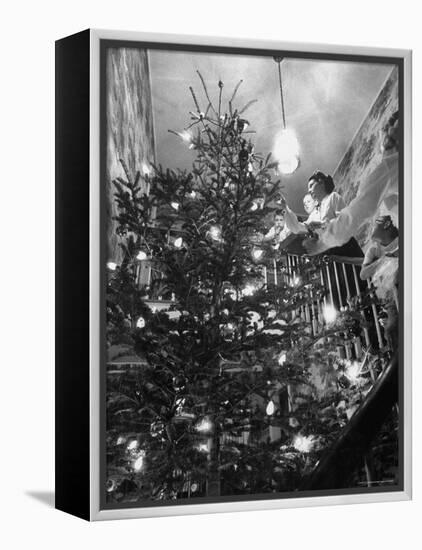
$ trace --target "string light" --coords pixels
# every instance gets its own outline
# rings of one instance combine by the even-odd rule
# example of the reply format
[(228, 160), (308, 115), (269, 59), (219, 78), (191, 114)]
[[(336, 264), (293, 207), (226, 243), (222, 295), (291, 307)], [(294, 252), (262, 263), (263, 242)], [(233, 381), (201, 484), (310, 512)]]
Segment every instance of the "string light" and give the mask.
[(242, 291), (243, 296), (252, 296), (256, 290), (256, 288), (254, 285), (250, 284), (247, 284)]
[(287, 356), (285, 352), (282, 352), (279, 357), (278, 362), (280, 366), (284, 365), (287, 359)]
[(179, 209), (180, 205), (178, 202), (174, 201), (173, 200), (170, 204), (173, 209), (177, 211)]
[(107, 268), (111, 271), (115, 271), (117, 267), (117, 264), (114, 262), (111, 261), (107, 263)]
[(151, 174), (151, 170), (149, 166), (144, 162), (142, 165), (142, 171), (144, 175), (145, 176), (149, 176)]
[(133, 463), (133, 469), (136, 471), (140, 471), (142, 468), (144, 464), (144, 460), (145, 452), (143, 451), (141, 451), (139, 455)]
[(314, 442), (314, 437), (312, 436), (307, 436), (297, 435), (293, 443), (294, 448), (298, 451), (304, 453), (309, 453), (312, 449)]
[(127, 449), (129, 451), (135, 450), (138, 446), (138, 442), (135, 438), (135, 440), (133, 440), (128, 444)]
[(137, 260), (141, 261), (146, 260), (148, 256), (147, 255), (145, 251), (141, 250), (136, 257)]
[(264, 250), (260, 248), (253, 248), (252, 253), (252, 258), (256, 261), (260, 260), (264, 254)]
[(143, 317), (139, 317), (137, 321), (136, 327), (139, 328), (144, 328), (146, 323), (145, 324), (145, 319)]
[(323, 317), (327, 325), (333, 324), (336, 321), (338, 313), (334, 305), (330, 304), (326, 304), (325, 306), (324, 304), (322, 311)]
[(352, 382), (357, 382), (359, 379), (361, 372), (362, 366), (359, 362), (355, 361), (353, 362), (349, 362), (348, 367), (347, 365), (345, 376)]
[(301, 277), (297, 275), (296, 275), (293, 280), (292, 282), (292, 286), (296, 287), (300, 285), (301, 281)]
[(268, 416), (272, 416), (274, 414), (275, 410), (275, 404), (273, 400), (270, 400), (266, 408), (266, 413)]
[(201, 433), (203, 433), (210, 432), (213, 428), (213, 424), (209, 418), (202, 418), (200, 422), (196, 424), (195, 429), (197, 431)]
[(222, 231), (221, 232), (221, 227), (217, 225), (211, 225), (208, 231), (208, 235), (214, 240), (218, 241), (221, 239), (221, 235)]
[(179, 238), (176, 238), (174, 242), (174, 246), (177, 248), (181, 248), (183, 244), (183, 240), (182, 237), (177, 237)]

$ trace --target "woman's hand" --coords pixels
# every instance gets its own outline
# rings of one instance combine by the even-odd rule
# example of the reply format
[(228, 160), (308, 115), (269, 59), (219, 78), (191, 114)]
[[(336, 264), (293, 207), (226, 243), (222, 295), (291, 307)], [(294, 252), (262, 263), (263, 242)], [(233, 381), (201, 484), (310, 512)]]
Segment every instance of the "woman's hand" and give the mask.
[(309, 255), (312, 256), (320, 254), (327, 250), (327, 247), (324, 246), (321, 241), (314, 239), (310, 239), (308, 238), (303, 241), (302, 245), (306, 250)]
[(306, 224), (311, 231), (314, 231), (321, 228), (323, 224), (321, 223), (323, 222), (314, 221), (312, 221)]

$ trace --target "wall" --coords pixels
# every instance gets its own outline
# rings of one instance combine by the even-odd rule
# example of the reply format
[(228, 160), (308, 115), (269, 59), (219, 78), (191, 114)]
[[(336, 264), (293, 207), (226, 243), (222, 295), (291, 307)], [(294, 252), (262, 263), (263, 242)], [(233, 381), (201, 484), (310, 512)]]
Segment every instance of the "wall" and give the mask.
[(147, 50), (131, 48), (108, 49), (107, 56), (107, 154), (106, 162), (107, 210), (108, 227), (107, 234), (109, 260), (119, 260), (118, 240), (114, 232), (115, 223), (110, 219), (117, 213), (113, 198), (114, 191), (112, 181), (116, 177), (125, 177), (119, 158), (123, 159), (128, 167), (130, 174), (135, 175), (136, 171), (142, 171), (144, 163), (148, 165), (155, 162), (155, 145), (149, 63)]
[[(333, 177), (336, 184), (336, 188), (344, 198), (347, 204), (355, 197), (360, 188), (365, 186), (368, 175), (374, 170), (381, 160), (380, 141), (380, 131), (390, 117), (398, 108), (398, 68), (393, 68), (370, 110), (356, 134), (335, 171)], [(368, 221), (360, 230), (356, 238), (363, 247), (367, 244), (371, 234), (371, 221)]]

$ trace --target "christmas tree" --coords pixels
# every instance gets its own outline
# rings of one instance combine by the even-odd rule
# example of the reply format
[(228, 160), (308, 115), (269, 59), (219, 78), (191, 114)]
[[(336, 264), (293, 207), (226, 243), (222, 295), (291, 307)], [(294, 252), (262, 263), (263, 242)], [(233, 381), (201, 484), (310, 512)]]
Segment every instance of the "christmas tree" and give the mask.
[[(277, 177), (277, 163), (255, 152), (249, 123), (244, 116), (251, 103), (235, 109), (237, 86), (223, 110), (223, 82), (218, 82), (218, 98), (214, 105), (204, 81), (199, 74), (206, 107), (202, 109), (196, 93), (190, 88), (194, 106), (189, 126), (183, 132), (172, 132), (197, 154), (191, 172), (153, 168), (152, 173), (130, 175), (122, 159), (125, 176), (114, 181), (118, 214), (115, 219), (122, 253), (120, 265), (110, 264), (107, 292), (107, 334), (109, 361), (107, 376), (107, 488), (109, 501), (163, 500), (209, 496), (295, 491), (323, 452), (347, 422), (351, 407), (360, 401), (373, 382), (369, 375), (351, 380), (347, 375), (348, 363), (337, 358), (338, 335), (351, 334), (352, 315), (343, 315), (343, 325), (333, 330), (303, 313), (325, 295), (318, 272), (319, 259), (307, 259), (296, 264), (294, 275), (274, 243), (263, 243), (269, 217), (276, 208), (282, 185)], [(325, 378), (324, 385), (317, 385), (315, 373)], [(109, 359), (121, 355), (118, 362)]]

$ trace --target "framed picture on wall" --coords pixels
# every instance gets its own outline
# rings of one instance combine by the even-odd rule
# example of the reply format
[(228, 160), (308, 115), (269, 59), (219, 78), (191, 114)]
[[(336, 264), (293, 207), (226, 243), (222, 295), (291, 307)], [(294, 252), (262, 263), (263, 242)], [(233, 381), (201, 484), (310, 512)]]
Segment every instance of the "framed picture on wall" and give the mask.
[(411, 310), (410, 265), (411, 51), (94, 30), (87, 30), (56, 42), (56, 255), (57, 259), (56, 404), (56, 507), (89, 520), (411, 499)]

